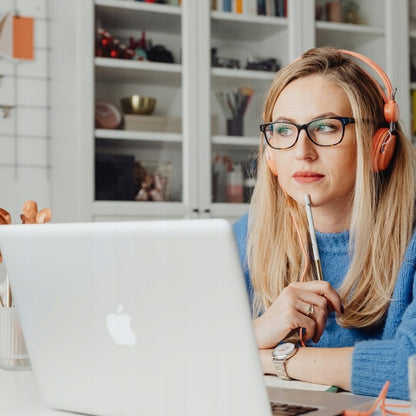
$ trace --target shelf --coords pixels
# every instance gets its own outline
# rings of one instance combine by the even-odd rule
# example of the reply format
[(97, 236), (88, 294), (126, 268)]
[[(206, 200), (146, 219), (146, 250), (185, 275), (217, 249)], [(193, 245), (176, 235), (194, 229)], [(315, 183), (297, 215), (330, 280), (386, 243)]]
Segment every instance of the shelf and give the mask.
[(211, 14), (211, 24), (212, 22), (211, 32), (215, 37), (224, 38), (230, 40), (247, 41), (251, 42), (260, 40), (276, 34), (276, 31), (285, 30), (287, 29), (287, 18), (282, 17), (260, 16), (223, 12), (213, 11)]
[(240, 69), (223, 68), (217, 67), (213, 67), (211, 71), (212, 76), (220, 78), (228, 78), (237, 79), (235, 78), (241, 79), (257, 81), (270, 81), (274, 78), (275, 74), (274, 72), (261, 71)]
[(151, 132), (131, 131), (121, 130), (99, 129), (95, 129), (95, 137), (98, 139), (116, 140), (129, 141), (156, 142), (161, 142), (182, 143), (182, 134), (161, 132)]
[(95, 0), (96, 11), (96, 15), (100, 20), (100, 24), (107, 28), (117, 28), (134, 27), (146, 30), (150, 28), (154, 31), (158, 31), (166, 33), (180, 33), (181, 27), (181, 7), (167, 5), (125, 1), (117, 0)]
[(170, 86), (180, 86), (182, 70), (182, 65), (171, 63), (164, 63), (107, 58), (96, 57), (94, 61), (97, 81), (139, 82), (144, 83), (155, 83)]
[(362, 25), (346, 23), (338, 23), (334, 22), (318, 21), (316, 24), (316, 29), (329, 32), (344, 33), (351, 33), (356, 34), (362, 36), (362, 35), (379, 36), (384, 36), (384, 30), (381, 28), (366, 25)]

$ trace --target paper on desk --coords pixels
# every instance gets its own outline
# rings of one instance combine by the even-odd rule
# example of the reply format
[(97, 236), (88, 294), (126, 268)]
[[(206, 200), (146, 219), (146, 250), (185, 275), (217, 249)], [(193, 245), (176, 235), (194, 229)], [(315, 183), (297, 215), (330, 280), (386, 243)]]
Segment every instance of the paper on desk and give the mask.
[(293, 388), (298, 389), (304, 390), (321, 391), (327, 391), (334, 392), (338, 391), (338, 388), (334, 386), (318, 384), (305, 382), (297, 380), (284, 380), (272, 375), (265, 375), (265, 380), (266, 386), (271, 387)]

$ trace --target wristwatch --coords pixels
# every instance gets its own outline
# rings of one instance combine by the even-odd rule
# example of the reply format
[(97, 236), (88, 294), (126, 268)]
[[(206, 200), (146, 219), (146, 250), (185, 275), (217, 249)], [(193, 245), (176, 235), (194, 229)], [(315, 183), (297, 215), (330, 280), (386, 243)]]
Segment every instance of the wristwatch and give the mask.
[(297, 347), (292, 343), (286, 342), (276, 346), (273, 350), (272, 354), (274, 363), (276, 370), (276, 375), (280, 378), (286, 380), (291, 380), (286, 371), (285, 362), (294, 355), (297, 351)]

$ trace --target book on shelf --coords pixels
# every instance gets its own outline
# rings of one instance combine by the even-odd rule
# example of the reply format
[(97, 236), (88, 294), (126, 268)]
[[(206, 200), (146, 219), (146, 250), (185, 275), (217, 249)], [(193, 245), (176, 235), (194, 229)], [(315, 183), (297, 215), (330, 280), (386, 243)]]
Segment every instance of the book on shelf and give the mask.
[(223, 10), (221, 11), (228, 12), (232, 12), (232, 0), (223, 0)]
[(283, 17), (287, 17), (287, 0), (211, 0), (211, 10), (226, 12), (230, 12), (239, 14), (256, 15), (278, 16)]
[(243, 13), (249, 15), (257, 15), (257, 0), (243, 0)]
[(243, 0), (233, 0), (232, 3), (232, 11), (235, 13), (239, 13), (239, 14), (243, 13)]

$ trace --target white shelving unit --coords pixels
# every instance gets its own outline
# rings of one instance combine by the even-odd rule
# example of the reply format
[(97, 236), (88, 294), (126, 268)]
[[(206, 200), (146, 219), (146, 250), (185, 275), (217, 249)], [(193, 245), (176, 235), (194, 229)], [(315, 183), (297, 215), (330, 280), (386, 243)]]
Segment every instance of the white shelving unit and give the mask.
[[(55, 0), (50, 3), (51, 31), (51, 66), (52, 206), (57, 221), (122, 220), (146, 218), (222, 217), (234, 220), (247, 211), (247, 203), (229, 203), (218, 197), (218, 178), (214, 180), (213, 161), (215, 157), (228, 157), (235, 163), (243, 164), (254, 158), (260, 138), (259, 129), (264, 98), (275, 73), (245, 69), (247, 61), (276, 58), (282, 67), (311, 47), (329, 44), (341, 48), (356, 50), (377, 61), (384, 68), (399, 92), (397, 97), (405, 127), (410, 125), (409, 91), (416, 86), (409, 83), (408, 30), (407, 0), (360, 0), (360, 24), (315, 21), (315, 5), (324, 0), (288, 0), (288, 17), (257, 16), (211, 11), (209, 0), (182, 0), (182, 7), (118, 0)], [(97, 153), (130, 154), (140, 161), (153, 161), (171, 164), (170, 200), (158, 202), (95, 200), (94, 158)], [(109, 130), (94, 128), (94, 99), (103, 99), (119, 106), (120, 99), (135, 93), (157, 97), (155, 115), (181, 119), (182, 132)], [(102, 27), (120, 39), (139, 38), (143, 29), (154, 45), (163, 44), (174, 55), (175, 63), (163, 63), (94, 57), (93, 39), (96, 25)], [(244, 136), (228, 136), (225, 117), (215, 97), (215, 91), (239, 88), (243, 86), (250, 86), (255, 91), (244, 117)], [(211, 67), (211, 48), (216, 48), (218, 57), (234, 58), (240, 62), (240, 68)], [(411, 33), (410, 37), (416, 44), (416, 35)]]

